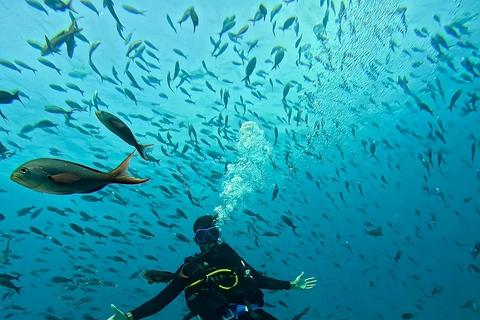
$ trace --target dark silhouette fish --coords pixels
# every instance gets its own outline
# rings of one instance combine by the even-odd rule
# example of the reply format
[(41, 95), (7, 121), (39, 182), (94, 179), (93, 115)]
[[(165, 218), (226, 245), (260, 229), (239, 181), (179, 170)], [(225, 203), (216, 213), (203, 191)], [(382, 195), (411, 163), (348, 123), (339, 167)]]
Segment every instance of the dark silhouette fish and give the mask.
[(299, 236), (298, 235), (295, 230), (299, 227), (294, 225), (292, 220), (287, 216), (286, 215), (282, 215), (281, 218), (282, 221), (288, 226), (292, 228), (293, 233), (297, 236)]
[(456, 103), (463, 91), (464, 90), (460, 89), (456, 91), (452, 97), (451, 100), (450, 105), (445, 109), (449, 109), (452, 113), (453, 110), (453, 107), (455, 103)]
[(377, 237), (379, 236), (383, 236), (382, 228), (380, 226), (376, 229), (370, 230), (365, 230), (365, 234)]
[(12, 95), (11, 93), (4, 91), (0, 91), (0, 104), (9, 104), (13, 102), (15, 100), (21, 101), (19, 97), (19, 92), (17, 89)]
[(147, 280), (149, 284), (158, 283), (166, 283), (170, 281), (174, 278), (175, 274), (171, 272), (165, 271), (152, 270), (148, 270), (142, 273), (142, 277), (146, 279)]
[(103, 111), (96, 111), (95, 113), (97, 117), (104, 126), (127, 143), (132, 146), (136, 148), (144, 160), (148, 161), (145, 150), (149, 148), (153, 147), (153, 144), (147, 145), (142, 145), (139, 143), (137, 141), (129, 127), (120, 119), (114, 115), (110, 113)]
[[(8, 92), (0, 90), (0, 104), (9, 104), (11, 103), (15, 100), (17, 100), (23, 104), (19, 97), (19, 91), (17, 90), (12, 94)], [(1, 115), (3, 119), (8, 120), (6, 116), (0, 111), (0, 117)]]
[(5, 288), (14, 289), (20, 296), (20, 291), (21, 287), (18, 287), (14, 285), (11, 281), (5, 278), (1, 277), (0, 278), (0, 286), (7, 287)]
[(272, 201), (274, 201), (278, 194), (279, 190), (278, 186), (279, 185), (275, 184), (272, 196)]
[(131, 153), (117, 168), (109, 172), (103, 172), (87, 167), (83, 165), (59, 159), (43, 158), (32, 160), (23, 164), (14, 171), (11, 176), (11, 180), (21, 185), (36, 191), (50, 194), (63, 195), (77, 193), (89, 193), (100, 190), (110, 183), (127, 184), (137, 184), (149, 181), (151, 179), (139, 179), (132, 177), (127, 173), (127, 169), (134, 152)]

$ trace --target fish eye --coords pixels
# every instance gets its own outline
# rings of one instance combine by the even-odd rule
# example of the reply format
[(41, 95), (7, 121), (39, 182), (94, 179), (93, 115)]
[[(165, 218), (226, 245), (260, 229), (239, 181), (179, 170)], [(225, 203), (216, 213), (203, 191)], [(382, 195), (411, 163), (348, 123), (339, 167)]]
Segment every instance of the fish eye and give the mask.
[(23, 174), (27, 173), (29, 171), (28, 168), (24, 167), (20, 169), (19, 172)]

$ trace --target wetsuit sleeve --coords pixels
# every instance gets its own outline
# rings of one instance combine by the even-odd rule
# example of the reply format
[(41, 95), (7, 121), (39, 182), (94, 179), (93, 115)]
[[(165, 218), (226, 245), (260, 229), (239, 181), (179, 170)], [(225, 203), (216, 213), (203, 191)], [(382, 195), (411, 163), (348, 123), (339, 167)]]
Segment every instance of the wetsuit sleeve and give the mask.
[(280, 280), (268, 277), (263, 275), (259, 272), (250, 266), (249, 267), (252, 275), (255, 281), (255, 282), (260, 289), (266, 289), (283, 290), (287, 290), (291, 289), (291, 285), (289, 281)]
[(170, 303), (189, 285), (191, 280), (175, 277), (158, 295), (131, 311), (129, 312), (133, 315), (133, 320), (138, 320), (152, 315), (162, 310), (166, 306)]
[(239, 260), (244, 262), (248, 267), (251, 271), (251, 274), (255, 281), (258, 288), (263, 289), (283, 290), (287, 290), (291, 289), (290, 281), (285, 281), (267, 277), (263, 275), (252, 267), (242, 259), (238, 253), (226, 243), (221, 243), (233, 253)]

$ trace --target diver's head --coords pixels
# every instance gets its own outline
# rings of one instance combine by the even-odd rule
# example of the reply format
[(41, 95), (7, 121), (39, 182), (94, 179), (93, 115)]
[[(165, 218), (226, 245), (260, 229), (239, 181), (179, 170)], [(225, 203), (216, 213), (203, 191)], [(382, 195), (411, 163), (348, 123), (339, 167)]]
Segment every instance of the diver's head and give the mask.
[(205, 215), (198, 218), (194, 223), (193, 227), (194, 235), (194, 242), (202, 248), (200, 249), (210, 246), (211, 244), (215, 244), (219, 243), (220, 239), (221, 233), (220, 229), (216, 225), (216, 217), (209, 215)]

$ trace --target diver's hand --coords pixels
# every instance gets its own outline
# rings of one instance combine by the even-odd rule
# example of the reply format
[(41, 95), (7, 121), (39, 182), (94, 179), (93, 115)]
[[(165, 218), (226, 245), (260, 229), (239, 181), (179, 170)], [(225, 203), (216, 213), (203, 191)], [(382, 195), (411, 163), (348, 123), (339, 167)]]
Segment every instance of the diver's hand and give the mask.
[(111, 308), (114, 310), (115, 314), (111, 316), (108, 320), (127, 320), (127, 318), (126, 314), (119, 310), (115, 305), (111, 304)]
[(299, 276), (298, 275), (294, 281), (290, 282), (291, 286), (291, 289), (302, 289), (307, 290), (311, 289), (316, 286), (316, 284), (317, 280), (313, 277), (302, 279), (304, 273), (302, 270), (302, 272)]

